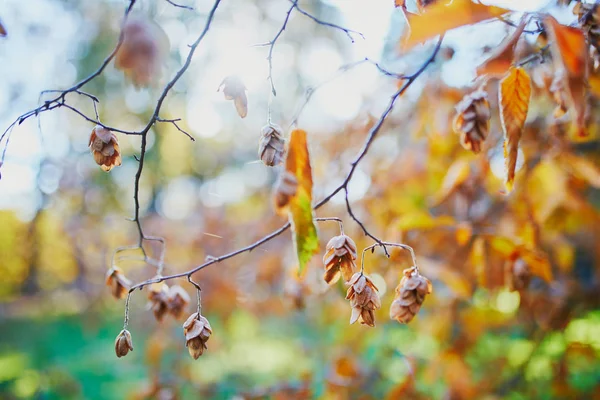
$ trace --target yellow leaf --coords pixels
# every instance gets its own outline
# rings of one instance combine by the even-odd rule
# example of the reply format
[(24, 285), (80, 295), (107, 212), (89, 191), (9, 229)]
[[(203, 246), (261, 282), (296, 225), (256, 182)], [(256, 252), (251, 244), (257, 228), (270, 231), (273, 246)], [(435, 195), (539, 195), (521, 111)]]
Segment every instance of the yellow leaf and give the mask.
[(286, 158), (284, 174), (292, 175), (297, 180), (297, 187), (294, 195), (288, 197), (289, 202), (286, 204), (293, 233), (295, 247), (299, 264), (299, 274), (302, 274), (307, 263), (314, 254), (318, 252), (319, 248), (319, 243), (316, 228), (313, 221), (312, 196), (312, 171), (310, 163), (306, 132), (300, 129), (296, 129), (290, 134), (289, 146)]
[(551, 45), (552, 53), (557, 72), (563, 81), (564, 94), (575, 122), (575, 126), (578, 136), (586, 136), (585, 127), (585, 121), (586, 93), (588, 69), (588, 47), (583, 31), (580, 29), (559, 24), (552, 16), (547, 16), (544, 20), (544, 24), (548, 31), (552, 40)]
[(422, 211), (414, 211), (403, 215), (399, 220), (397, 228), (404, 231), (418, 229), (430, 229), (445, 226), (451, 226), (455, 223), (453, 217), (447, 216), (433, 217), (428, 212)]
[(449, 168), (443, 180), (440, 190), (435, 194), (434, 205), (442, 204), (457, 188), (467, 180), (470, 175), (470, 166), (468, 161), (464, 160), (456, 160)]
[(426, 8), (424, 15), (416, 15), (412, 14), (407, 16), (409, 24), (409, 37), (406, 42), (405, 47), (409, 48), (417, 44), (444, 33), (449, 30), (465, 25), (473, 24), (488, 19), (501, 15), (509, 11), (502, 8), (475, 3), (468, 0), (455, 0), (448, 4), (444, 1), (440, 1)]
[(523, 18), (514, 33), (508, 36), (499, 44), (497, 49), (477, 68), (477, 75), (479, 76), (483, 75), (498, 76), (503, 76), (511, 66), (514, 60), (514, 53), (515, 47), (526, 25), (526, 20)]
[(490, 247), (498, 252), (503, 256), (507, 258), (514, 257), (517, 250), (517, 246), (510, 240), (504, 237), (496, 236), (492, 236), (489, 240)]
[(463, 246), (467, 244), (471, 238), (473, 233), (473, 229), (472, 225), (468, 222), (462, 222), (456, 226), (455, 236), (456, 240), (459, 245)]
[(592, 162), (582, 157), (579, 157), (571, 153), (564, 152), (558, 157), (563, 161), (563, 165), (576, 176), (588, 182), (592, 186), (596, 188), (600, 188), (600, 168)]
[(531, 81), (529, 76), (523, 68), (519, 67), (511, 67), (508, 73), (500, 82), (499, 98), (501, 122), (504, 133), (504, 152), (506, 171), (506, 188), (510, 192), (513, 186), (518, 150), (518, 146), (523, 128), (527, 115), (531, 91)]

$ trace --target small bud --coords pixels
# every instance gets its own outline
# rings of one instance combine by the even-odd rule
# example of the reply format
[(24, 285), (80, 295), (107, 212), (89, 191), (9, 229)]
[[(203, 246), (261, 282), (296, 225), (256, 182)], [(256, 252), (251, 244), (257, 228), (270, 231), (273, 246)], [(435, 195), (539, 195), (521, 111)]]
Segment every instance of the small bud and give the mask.
[(89, 142), (89, 146), (93, 155), (95, 161), (106, 172), (110, 171), (113, 167), (121, 165), (122, 159), (121, 161), (120, 149), (116, 135), (109, 130), (99, 125), (97, 125), (92, 131)]
[(280, 164), (283, 160), (285, 143), (281, 128), (275, 124), (270, 124), (263, 127), (261, 131), (261, 136), (259, 143), (258, 155), (265, 165), (270, 166), (274, 166)]
[(407, 323), (411, 321), (418, 312), (424, 300), (426, 295), (432, 293), (432, 286), (430, 281), (419, 274), (417, 268), (414, 266), (403, 271), (404, 276), (395, 290), (396, 294), (390, 308), (390, 318), (395, 319), (401, 323)]
[(208, 320), (197, 312), (189, 317), (183, 325), (184, 333), (189, 353), (194, 359), (198, 359), (202, 355), (204, 350), (207, 349), (206, 343), (212, 333), (212, 329)]
[(170, 313), (176, 318), (180, 318), (183, 312), (190, 301), (190, 298), (188, 294), (180, 285), (174, 285), (170, 287), (168, 294), (168, 308)]
[(357, 252), (356, 245), (352, 239), (345, 235), (334, 236), (327, 244), (325, 254), (323, 257), (323, 261), (325, 268), (324, 280), (329, 284), (336, 283), (341, 274), (346, 282), (351, 279), (356, 267), (354, 261), (357, 257)]
[(106, 275), (106, 285), (110, 287), (112, 295), (116, 298), (120, 299), (124, 298), (126, 294), (129, 290), (131, 286), (131, 282), (125, 277), (120, 268), (114, 266), (110, 269), (109, 269)]
[(247, 114), (248, 110), (246, 91), (246, 87), (238, 76), (233, 75), (227, 77), (223, 80), (219, 86), (218, 91), (223, 90), (224, 96), (226, 100), (234, 100), (235, 107), (238, 113), (241, 118), (245, 118)]
[(150, 300), (149, 304), (149, 308), (153, 311), (155, 318), (160, 322), (168, 311), (168, 301), (169, 289), (167, 285), (163, 282), (159, 282), (151, 285), (149, 289), (148, 299)]
[(294, 174), (286, 170), (284, 170), (280, 175), (279, 179), (275, 186), (274, 198), (276, 209), (281, 209), (287, 206), (292, 198), (296, 195), (298, 188), (298, 183), (297, 179)]
[(454, 119), (453, 124), (454, 132), (461, 134), (461, 143), (464, 148), (479, 154), (483, 142), (489, 134), (491, 113), (489, 103), (487, 100), (487, 93), (481, 89), (467, 95), (457, 104), (456, 109), (457, 114)]
[(378, 293), (378, 289), (368, 277), (361, 272), (357, 272), (352, 277), (348, 283), (349, 287), (347, 291), (346, 299), (349, 299), (352, 307), (352, 312), (350, 320), (350, 324), (360, 321), (363, 324), (373, 327), (375, 326), (374, 310), (381, 308), (381, 302)]
[(132, 339), (129, 330), (123, 329), (117, 337), (115, 341), (115, 351), (118, 358), (122, 357), (127, 355), (129, 351), (133, 351)]

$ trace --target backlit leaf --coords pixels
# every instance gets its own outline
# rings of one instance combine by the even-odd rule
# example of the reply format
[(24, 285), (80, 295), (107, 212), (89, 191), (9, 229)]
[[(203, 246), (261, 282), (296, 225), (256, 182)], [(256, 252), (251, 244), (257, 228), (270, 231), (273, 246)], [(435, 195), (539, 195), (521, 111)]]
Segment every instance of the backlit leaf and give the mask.
[(319, 251), (319, 243), (316, 228), (313, 221), (312, 196), (312, 171), (310, 163), (306, 132), (300, 129), (296, 129), (290, 134), (289, 145), (285, 165), (285, 170), (296, 177), (298, 184), (296, 193), (290, 200), (288, 206), (288, 212), (294, 238), (294, 242), (299, 264), (299, 274), (301, 274), (310, 258)]
[(468, 0), (454, 0), (449, 4), (443, 1), (438, 2), (426, 8), (424, 14), (420, 15), (409, 14), (407, 17), (410, 27), (409, 32), (410, 35), (405, 44), (406, 48), (410, 47), (444, 33), (449, 30), (462, 26), (472, 24), (504, 14), (508, 11), (502, 8), (475, 3)]
[(565, 167), (572, 172), (573, 175), (588, 182), (592, 186), (596, 188), (600, 188), (600, 168), (591, 161), (582, 157), (576, 156), (575, 154), (564, 152), (559, 156)]
[(506, 171), (506, 188), (510, 192), (513, 186), (517, 161), (518, 147), (522, 131), (527, 115), (531, 91), (531, 81), (529, 76), (523, 68), (519, 67), (511, 67), (508, 73), (500, 82), (499, 98), (501, 122), (504, 133), (504, 152)]
[(526, 25), (525, 19), (522, 19), (514, 33), (505, 38), (498, 46), (486, 61), (483, 62), (477, 69), (477, 75), (501, 76), (504, 75), (511, 66), (514, 60), (514, 53), (515, 47)]
[(467, 180), (470, 174), (470, 166), (468, 161), (464, 160), (456, 160), (449, 168), (443, 180), (440, 190), (435, 194), (434, 205), (442, 204), (455, 190)]
[(586, 95), (588, 68), (588, 47), (585, 37), (584, 32), (580, 29), (559, 24), (553, 17), (547, 16), (544, 20), (545, 26), (550, 34), (552, 46), (551, 47), (557, 73), (563, 81), (563, 90), (573, 119), (578, 136), (586, 136), (584, 120), (586, 104)]

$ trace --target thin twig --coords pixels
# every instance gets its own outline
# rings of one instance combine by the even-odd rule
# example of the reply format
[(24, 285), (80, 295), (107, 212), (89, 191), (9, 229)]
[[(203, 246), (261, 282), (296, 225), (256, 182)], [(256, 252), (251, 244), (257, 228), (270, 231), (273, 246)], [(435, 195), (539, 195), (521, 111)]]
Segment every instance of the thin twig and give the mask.
[(291, 0), (298, 12), (306, 16), (311, 19), (315, 22), (321, 25), (329, 27), (343, 31), (348, 37), (353, 44), (356, 41), (352, 35), (359, 35), (364, 41), (365, 36), (360, 32), (345, 28), (339, 25), (323, 21), (302, 9), (298, 6), (297, 1)]
[(271, 92), (273, 96), (276, 96), (276, 91), (275, 86), (273, 81), (272, 70), (272, 56), (275, 44), (283, 32), (286, 28), (290, 17), (292, 12), (296, 6), (297, 0), (292, 3), (292, 5), (287, 12), (283, 23), (280, 29), (272, 40), (266, 44), (269, 46), (269, 50), (268, 54), (267, 59), (269, 66), (269, 74), (267, 79), (269, 80), (271, 87)]
[[(384, 249), (387, 248), (384, 246), (397, 247), (401, 248), (410, 252), (415, 270), (418, 275), (419, 272), (416, 260), (416, 256), (413, 248), (410, 246), (404, 244), (398, 243), (382, 242), (374, 243), (374, 244), (363, 249), (361, 259), (361, 272), (364, 272), (364, 256), (366, 251), (373, 249), (378, 246)], [(386, 254), (387, 256), (387, 251)]]
[(168, 3), (175, 7), (189, 10), (193, 11), (194, 9), (193, 7), (189, 6), (182, 5), (178, 4), (171, 0), (166, 0)]
[(190, 134), (181, 128), (177, 123), (177, 122), (181, 121), (181, 118), (171, 119), (164, 119), (159, 117), (156, 121), (159, 122), (166, 123), (170, 123), (174, 125), (176, 129), (188, 137), (191, 141), (195, 141), (195, 138)]
[(335, 221), (338, 222), (340, 230), (340, 234), (343, 235), (344, 235), (343, 223), (341, 219), (336, 217), (318, 217), (320, 218), (315, 218), (314, 221), (319, 222), (331, 221)]

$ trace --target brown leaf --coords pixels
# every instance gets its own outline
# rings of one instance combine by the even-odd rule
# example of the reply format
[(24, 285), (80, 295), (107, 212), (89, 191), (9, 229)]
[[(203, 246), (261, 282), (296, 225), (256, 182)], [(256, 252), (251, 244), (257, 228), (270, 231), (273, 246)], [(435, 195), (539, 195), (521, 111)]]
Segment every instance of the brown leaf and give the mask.
[(498, 76), (503, 76), (513, 63), (515, 54), (515, 47), (526, 25), (526, 20), (523, 18), (515, 31), (504, 39), (486, 61), (483, 62), (477, 69), (477, 75), (479, 76), (483, 75)]
[(506, 166), (506, 188), (510, 192), (513, 186), (518, 152), (518, 145), (521, 137), (522, 131), (527, 115), (531, 91), (531, 81), (529, 76), (525, 70), (521, 67), (511, 67), (508, 73), (500, 82), (499, 98), (501, 122), (504, 133), (504, 154)]
[(563, 80), (563, 88), (565, 97), (570, 109), (571, 114), (575, 123), (575, 127), (579, 136), (586, 136), (584, 118), (585, 118), (587, 78), (588, 74), (588, 47), (585, 37), (584, 32), (580, 29), (559, 24), (552, 16), (547, 16), (544, 20), (544, 24), (548, 31), (552, 40), (551, 47), (554, 61), (558, 76)]
[(407, 14), (407, 19), (409, 23), (409, 37), (406, 41), (405, 48), (410, 48), (417, 44), (444, 33), (448, 30), (475, 23), (501, 15), (509, 11), (508, 10), (493, 6), (488, 6), (478, 3), (474, 3), (469, 0), (454, 0), (449, 4), (444, 1), (438, 2), (426, 8), (424, 15)]

